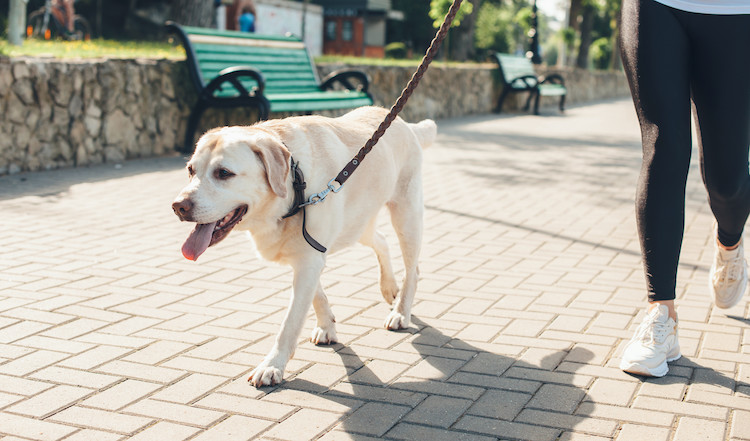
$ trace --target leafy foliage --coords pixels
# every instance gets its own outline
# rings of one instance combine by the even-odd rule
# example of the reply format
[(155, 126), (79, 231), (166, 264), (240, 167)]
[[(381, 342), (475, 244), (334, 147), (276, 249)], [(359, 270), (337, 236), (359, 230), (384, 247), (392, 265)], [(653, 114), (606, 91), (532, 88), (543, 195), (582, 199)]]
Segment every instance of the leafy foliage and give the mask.
[[(433, 28), (439, 28), (443, 22), (454, 0), (431, 0), (429, 15), (433, 20)], [(473, 4), (468, 0), (464, 0), (461, 4), (453, 22), (450, 27), (456, 27), (460, 25), (462, 19), (467, 15), (472, 13), (473, 9)]]
[(480, 8), (477, 18), (475, 36), (475, 44), (478, 49), (504, 53), (509, 53), (513, 51), (514, 42), (513, 41), (513, 14), (511, 10), (489, 2), (484, 2)]
[(408, 51), (406, 45), (402, 42), (394, 42), (386, 45), (384, 49), (386, 57), (396, 59), (402, 59), (407, 58)]

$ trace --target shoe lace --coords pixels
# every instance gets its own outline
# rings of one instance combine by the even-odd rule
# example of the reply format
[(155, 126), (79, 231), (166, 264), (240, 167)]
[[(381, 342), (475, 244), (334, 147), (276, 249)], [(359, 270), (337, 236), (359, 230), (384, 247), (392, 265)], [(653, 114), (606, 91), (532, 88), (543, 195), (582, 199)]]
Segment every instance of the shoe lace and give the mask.
[(745, 264), (745, 259), (741, 256), (737, 256), (717, 264), (713, 277), (713, 282), (717, 285), (734, 283), (743, 279)]
[(673, 332), (674, 328), (667, 323), (656, 320), (656, 316), (650, 315), (646, 317), (637, 330), (634, 338), (646, 344), (654, 344), (658, 345), (664, 343), (667, 337)]

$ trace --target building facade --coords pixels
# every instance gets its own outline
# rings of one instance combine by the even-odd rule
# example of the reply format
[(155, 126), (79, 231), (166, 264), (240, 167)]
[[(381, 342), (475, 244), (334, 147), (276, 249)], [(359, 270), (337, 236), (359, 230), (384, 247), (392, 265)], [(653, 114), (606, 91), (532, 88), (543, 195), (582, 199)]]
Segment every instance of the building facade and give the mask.
[(323, 39), (323, 54), (330, 54), (373, 57), (380, 58), (384, 57), (384, 48), (386, 40), (386, 23), (388, 18), (398, 17), (398, 13), (391, 10), (391, 0), (312, 0), (318, 4), (324, 7)]

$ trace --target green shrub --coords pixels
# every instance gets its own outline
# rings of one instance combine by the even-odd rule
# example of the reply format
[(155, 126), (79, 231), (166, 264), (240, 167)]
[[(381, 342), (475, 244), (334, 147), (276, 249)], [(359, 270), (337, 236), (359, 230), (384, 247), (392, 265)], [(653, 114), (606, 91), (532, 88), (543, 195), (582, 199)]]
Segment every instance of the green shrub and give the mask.
[(385, 46), (384, 50), (386, 58), (397, 59), (403, 59), (407, 58), (408, 54), (408, 50), (406, 44), (402, 42), (394, 42)]
[(612, 46), (609, 38), (602, 37), (596, 40), (592, 43), (590, 51), (592, 63), (594, 68), (604, 70), (609, 68), (610, 60), (612, 53)]

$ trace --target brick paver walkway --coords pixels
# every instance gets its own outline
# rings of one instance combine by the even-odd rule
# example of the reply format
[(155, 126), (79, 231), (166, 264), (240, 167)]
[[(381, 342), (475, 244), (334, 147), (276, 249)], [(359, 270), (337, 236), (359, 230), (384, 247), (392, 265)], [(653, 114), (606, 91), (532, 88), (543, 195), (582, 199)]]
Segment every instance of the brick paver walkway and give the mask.
[[(746, 302), (726, 312), (712, 307), (706, 289), (711, 219), (695, 164), (689, 180), (685, 243), (678, 281), (683, 356), (663, 379), (645, 381), (622, 373), (617, 367), (619, 352), (640, 320), (645, 299), (632, 204), (640, 157), (638, 129), (631, 103), (625, 100), (569, 109), (565, 116), (488, 116), (439, 122), (439, 142), (425, 153), (426, 231), (413, 327), (404, 333), (381, 329), (387, 310), (377, 287), (377, 263), (368, 248), (356, 247), (330, 258), (323, 280), (337, 318), (340, 344), (328, 348), (301, 342), (280, 386), (258, 390), (246, 384), (247, 374), (269, 349), (286, 308), (291, 279), (290, 270), (258, 260), (244, 234), (234, 233), (195, 263), (182, 259), (179, 249), (191, 226), (178, 222), (169, 205), (186, 180), (181, 157), (0, 178), (0, 440), (220, 440), (536, 440), (750, 440), (750, 346)], [(392, 231), (386, 229), (395, 259), (399, 257)], [(310, 316), (304, 337), (315, 323)]]

